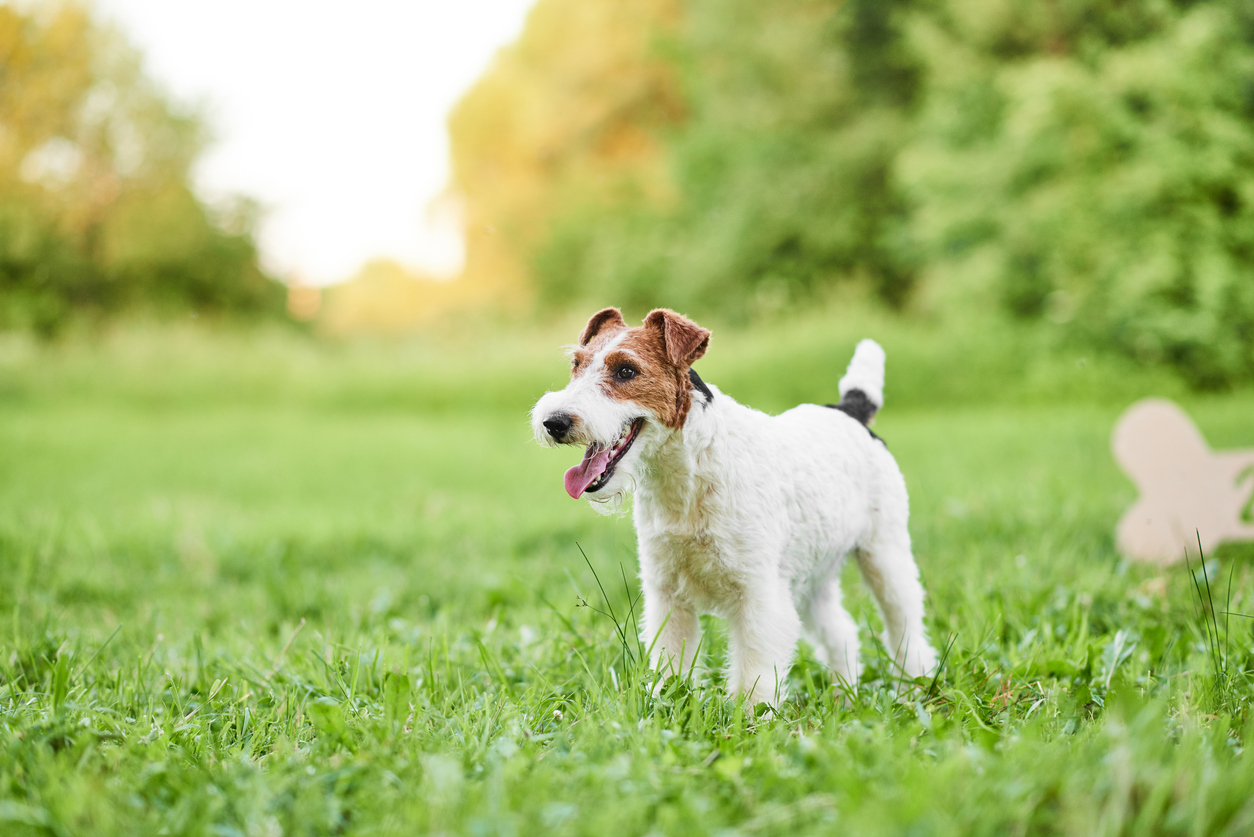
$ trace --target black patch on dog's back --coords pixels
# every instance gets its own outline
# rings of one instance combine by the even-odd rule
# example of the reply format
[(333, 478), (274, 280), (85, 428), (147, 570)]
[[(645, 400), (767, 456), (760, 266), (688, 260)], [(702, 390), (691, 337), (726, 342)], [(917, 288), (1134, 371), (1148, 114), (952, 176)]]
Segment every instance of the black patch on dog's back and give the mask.
[(828, 404), (824, 406), (842, 411), (854, 418), (866, 426), (876, 413), (878, 408), (861, 389), (850, 389), (842, 398), (840, 404)]
[(845, 413), (862, 424), (873, 438), (879, 441), (887, 447), (886, 442), (875, 434), (867, 425), (877, 412), (878, 408), (861, 389), (850, 389), (842, 398), (841, 402), (837, 404), (826, 404), (825, 406)]
[(690, 381), (694, 388), (702, 394), (707, 404), (712, 402), (713, 398), (713, 393), (705, 383), (693, 369), (689, 368), (688, 373)]

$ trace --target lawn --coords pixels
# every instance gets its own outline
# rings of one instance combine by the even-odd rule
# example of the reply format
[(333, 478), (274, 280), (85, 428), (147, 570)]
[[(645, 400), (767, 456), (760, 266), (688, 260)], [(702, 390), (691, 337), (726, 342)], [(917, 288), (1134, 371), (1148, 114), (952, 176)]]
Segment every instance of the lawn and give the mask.
[[(7, 834), (947, 834), (1254, 834), (1254, 761), (1244, 748), (1254, 734), (1254, 619), (1254, 587), (1254, 548), (1228, 546), (1189, 569), (1130, 566), (1112, 548), (1114, 522), (1135, 496), (1107, 453), (1112, 422), (1137, 394), (1171, 394), (1186, 406), (1215, 446), (1254, 446), (1254, 392), (1193, 396), (1162, 376), (1025, 339), (1002, 351), (994, 334), (951, 340), (878, 321), (814, 317), (753, 331), (718, 331), (702, 375), (749, 404), (776, 411), (800, 399), (829, 400), (852, 345), (868, 329), (889, 349), (888, 403), (875, 427), (899, 460), (911, 491), (916, 550), (929, 595), (929, 628), (946, 661), (939, 677), (908, 684), (894, 679), (875, 645), (865, 642), (866, 679), (856, 693), (841, 692), (803, 647), (787, 702), (766, 714), (724, 696), (717, 671), (723, 648), (713, 619), (707, 673), (650, 694), (631, 623), (637, 592), (631, 519), (602, 517), (564, 495), (560, 476), (575, 455), (531, 443), (525, 413), (536, 396), (565, 377), (557, 343), (570, 338), (568, 326), (335, 344), (296, 334), (142, 327), (43, 347), (17, 337), (0, 340), (0, 833)], [(850, 610), (870, 631), (878, 618), (850, 568)]]

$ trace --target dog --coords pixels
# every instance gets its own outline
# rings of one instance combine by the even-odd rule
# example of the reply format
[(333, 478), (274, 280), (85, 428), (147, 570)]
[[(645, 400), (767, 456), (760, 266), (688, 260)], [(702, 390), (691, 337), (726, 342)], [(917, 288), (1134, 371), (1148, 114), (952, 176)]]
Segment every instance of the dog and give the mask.
[(571, 350), (571, 383), (540, 398), (531, 414), (533, 434), (542, 445), (583, 445), (584, 458), (564, 475), (566, 492), (612, 512), (632, 494), (644, 606), (642, 638), (661, 681), (692, 672), (700, 639), (699, 615), (710, 612), (728, 620), (727, 688), (753, 704), (780, 702), (799, 638), (805, 634), (838, 681), (852, 688), (860, 677), (858, 627), (841, 603), (840, 570), (846, 556), (853, 553), (884, 617), (883, 641), (900, 672), (911, 679), (934, 671), (937, 658), (924, 626), (924, 595), (908, 532), (908, 494), (896, 460), (868, 426), (883, 403), (884, 351), (875, 341), (862, 340), (837, 388), (842, 400), (834, 405), (805, 404), (773, 417), (745, 406), (700, 379), (691, 365), (706, 353), (712, 332), (665, 308), (650, 312), (640, 327), (629, 327), (616, 307), (594, 313)]

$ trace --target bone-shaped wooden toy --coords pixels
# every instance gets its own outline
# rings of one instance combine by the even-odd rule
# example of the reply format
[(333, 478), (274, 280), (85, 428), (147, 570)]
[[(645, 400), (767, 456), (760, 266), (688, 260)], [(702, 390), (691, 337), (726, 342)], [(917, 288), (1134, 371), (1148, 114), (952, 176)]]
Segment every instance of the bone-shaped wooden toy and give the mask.
[(1254, 540), (1254, 449), (1212, 451), (1190, 418), (1174, 403), (1161, 399), (1145, 399), (1131, 406), (1116, 423), (1112, 439), (1113, 456), (1140, 492), (1139, 500), (1120, 518), (1115, 535), (1119, 551), (1131, 558), (1166, 565), (1184, 560), (1186, 552), (1196, 559), (1199, 537), (1202, 549), (1208, 553), (1222, 541)]

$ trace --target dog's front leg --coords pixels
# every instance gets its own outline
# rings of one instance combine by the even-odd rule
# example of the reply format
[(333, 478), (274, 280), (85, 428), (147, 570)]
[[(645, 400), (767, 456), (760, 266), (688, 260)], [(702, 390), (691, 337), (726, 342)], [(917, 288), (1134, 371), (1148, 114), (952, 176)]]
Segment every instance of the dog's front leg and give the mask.
[(729, 618), (729, 655), (728, 688), (734, 693), (746, 693), (750, 707), (762, 702), (776, 706), (785, 696), (784, 680), (790, 669), (802, 628), (801, 620), (786, 585), (778, 581), (771, 581), (745, 587), (739, 605)]
[(645, 581), (643, 585), (644, 599), (644, 625), (642, 640), (647, 648), (651, 648), (650, 661), (652, 668), (659, 672), (658, 687), (671, 675), (687, 676), (693, 667), (701, 636), (699, 619), (696, 611), (659, 586)]

